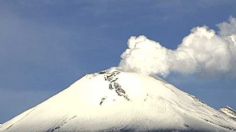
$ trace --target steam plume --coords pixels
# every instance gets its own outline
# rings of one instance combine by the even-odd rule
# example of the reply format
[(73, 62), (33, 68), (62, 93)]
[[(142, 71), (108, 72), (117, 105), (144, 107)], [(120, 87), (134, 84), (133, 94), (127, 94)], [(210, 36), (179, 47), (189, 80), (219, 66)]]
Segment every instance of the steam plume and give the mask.
[(128, 41), (128, 48), (121, 56), (122, 59), (120, 63), (121, 68), (126, 71), (132, 71), (150, 75), (157, 75), (166, 76), (171, 72), (175, 72), (183, 74), (193, 74), (197, 73), (212, 74), (226, 73), (230, 72), (234, 72), (234, 67), (236, 67), (236, 18), (230, 18), (228, 22), (224, 22), (218, 25), (219, 31), (217, 32), (205, 26), (201, 27), (197, 27), (193, 28), (190, 34), (183, 39), (181, 44), (179, 44), (177, 49), (173, 50), (165, 48), (158, 42), (151, 40), (144, 36), (140, 36), (136, 37), (132, 36)]

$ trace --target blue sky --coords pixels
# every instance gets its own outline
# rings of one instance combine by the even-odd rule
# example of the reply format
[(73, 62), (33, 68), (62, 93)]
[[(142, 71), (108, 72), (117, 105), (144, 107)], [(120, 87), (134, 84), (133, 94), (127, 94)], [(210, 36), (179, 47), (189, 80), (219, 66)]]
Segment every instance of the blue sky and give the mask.
[[(86, 0), (10, 0), (1, 0), (0, 3), (0, 104), (0, 123), (3, 123), (16, 115), (41, 102), (67, 87), (87, 73), (91, 73), (105, 69), (119, 64), (120, 59), (120, 55), (127, 47), (127, 40), (132, 35), (144, 35), (163, 44), (166, 48), (174, 49), (180, 44), (184, 36), (188, 35), (193, 27), (206, 25), (211, 28), (217, 30), (216, 24), (227, 21), (229, 17), (236, 17), (236, 1), (232, 0), (172, 0), (168, 1), (164, 0), (102, 0), (98, 1)], [(225, 76), (219, 76), (211, 78), (207, 78), (191, 75), (185, 76), (173, 74), (166, 79), (181, 89), (198, 97), (204, 102), (215, 108), (222, 107), (226, 105), (236, 108), (236, 78)]]

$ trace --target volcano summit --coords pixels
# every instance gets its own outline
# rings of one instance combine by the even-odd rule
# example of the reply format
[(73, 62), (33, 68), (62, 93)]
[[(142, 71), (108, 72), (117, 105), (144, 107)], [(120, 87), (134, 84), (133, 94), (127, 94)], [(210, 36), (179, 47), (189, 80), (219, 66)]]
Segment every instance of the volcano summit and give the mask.
[(236, 122), (224, 113), (216, 110), (199, 101), (196, 97), (190, 95), (180, 90), (163, 80), (159, 78), (131, 72), (123, 72), (117, 68), (113, 68), (108, 70), (97, 73), (87, 75), (73, 84), (68, 88), (56, 95), (50, 98), (44, 102), (30, 109), (0, 126), (0, 131), (25, 131), (23, 132), (42, 131), (50, 132), (57, 131), (236, 131)]

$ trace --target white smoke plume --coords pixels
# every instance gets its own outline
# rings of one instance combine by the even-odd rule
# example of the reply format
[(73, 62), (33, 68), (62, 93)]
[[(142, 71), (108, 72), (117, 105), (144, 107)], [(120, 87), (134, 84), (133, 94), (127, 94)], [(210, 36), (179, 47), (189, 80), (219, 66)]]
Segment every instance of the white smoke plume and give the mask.
[(151, 40), (144, 36), (132, 37), (128, 40), (128, 48), (121, 56), (120, 68), (126, 71), (132, 71), (150, 75), (158, 75), (165, 76), (172, 72), (184, 74), (193, 74), (197, 73), (212, 74), (219, 74), (233, 72), (236, 67), (236, 18), (230, 18), (228, 22), (224, 22), (218, 25), (219, 31), (217, 32), (205, 26), (193, 28), (190, 34), (183, 39), (181, 44), (179, 44), (177, 49), (173, 50), (165, 48), (158, 42)]

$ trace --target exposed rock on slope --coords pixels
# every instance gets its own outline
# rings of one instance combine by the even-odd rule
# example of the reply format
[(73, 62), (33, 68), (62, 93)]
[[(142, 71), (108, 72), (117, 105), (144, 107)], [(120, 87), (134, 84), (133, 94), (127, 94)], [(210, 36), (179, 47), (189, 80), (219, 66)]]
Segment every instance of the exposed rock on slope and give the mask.
[(230, 107), (228, 106), (224, 108), (221, 108), (219, 111), (223, 113), (229, 117), (236, 121), (236, 111)]

